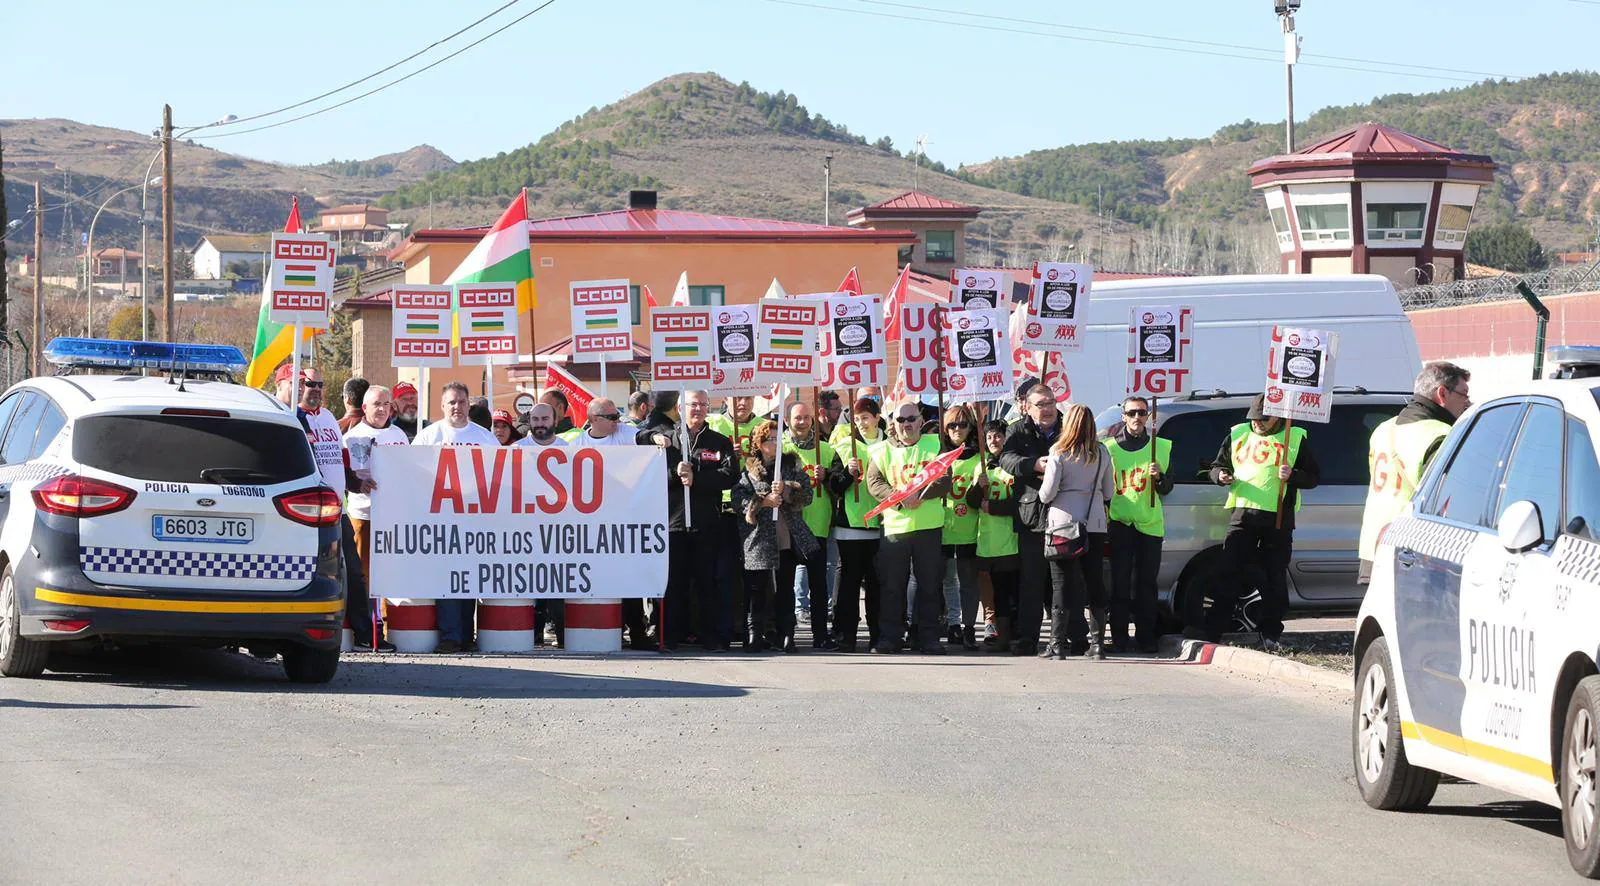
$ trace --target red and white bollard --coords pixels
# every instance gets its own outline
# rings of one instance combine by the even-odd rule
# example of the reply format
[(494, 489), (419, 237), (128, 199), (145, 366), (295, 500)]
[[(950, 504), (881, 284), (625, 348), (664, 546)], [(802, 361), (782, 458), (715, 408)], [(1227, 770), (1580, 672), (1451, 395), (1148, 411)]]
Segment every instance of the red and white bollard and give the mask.
[(480, 599), (477, 616), (477, 647), (480, 652), (511, 653), (531, 653), (536, 645), (534, 601), (528, 600), (514, 600)]
[(567, 600), (564, 604), (564, 647), (567, 652), (606, 653), (620, 652), (622, 647), (622, 632), (623, 622), (621, 602), (616, 600), (586, 601)]
[(388, 620), (389, 640), (395, 645), (397, 653), (432, 653), (437, 649), (439, 633), (437, 627), (435, 601), (430, 599), (389, 599)]
[(341, 653), (349, 653), (353, 651), (354, 645), (353, 631), (349, 621), (349, 613), (347, 609), (344, 618), (341, 636), (341, 644), (340, 649)]

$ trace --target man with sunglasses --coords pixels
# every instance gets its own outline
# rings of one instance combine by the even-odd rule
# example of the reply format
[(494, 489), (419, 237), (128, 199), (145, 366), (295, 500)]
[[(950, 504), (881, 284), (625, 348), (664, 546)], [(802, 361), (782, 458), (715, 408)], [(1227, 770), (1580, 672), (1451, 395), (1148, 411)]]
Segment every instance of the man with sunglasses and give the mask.
[[(587, 427), (566, 442), (566, 446), (574, 448), (619, 446), (637, 446), (639, 433), (636, 429), (622, 424), (623, 415), (612, 399), (607, 397), (596, 397), (588, 404)], [(650, 636), (652, 626), (658, 619), (647, 619), (643, 599), (626, 597), (622, 602), (624, 624), (628, 634), (630, 648), (637, 650), (653, 650), (657, 645)]]
[(1424, 471), (1455, 422), (1471, 405), (1469, 390), (1470, 372), (1457, 365), (1445, 361), (1426, 364), (1415, 381), (1413, 397), (1397, 416), (1378, 426), (1370, 436), (1369, 453), (1370, 485), (1366, 501), (1359, 544), (1360, 566), (1357, 585), (1369, 584), (1378, 536), (1385, 527), (1399, 516), (1416, 491)]
[[(940, 643), (939, 621), (943, 611), (943, 556), (944, 498), (952, 489), (948, 471), (921, 491), (881, 514), (884, 534), (875, 563), (882, 583), (881, 623), (878, 641), (870, 651), (881, 654), (898, 652), (905, 632), (906, 595), (913, 573), (916, 580), (914, 618), (919, 635), (911, 638), (913, 647), (924, 654), (946, 654)], [(895, 432), (884, 446), (872, 450), (866, 476), (867, 489), (881, 502), (910, 486), (926, 465), (941, 456), (938, 436), (922, 434), (923, 417), (918, 403), (905, 401), (894, 410)]]
[(1157, 582), (1164, 535), (1163, 497), (1170, 493), (1174, 485), (1169, 473), (1171, 441), (1154, 437), (1154, 429), (1148, 425), (1149, 403), (1142, 397), (1127, 397), (1122, 404), (1123, 422), (1109, 434), (1106, 444), (1112, 460), (1115, 493), (1110, 507), (1109, 538), (1112, 579), (1110, 608), (1112, 651), (1119, 653), (1129, 650), (1128, 626), (1131, 616), (1135, 626), (1134, 644), (1140, 652), (1155, 652), (1158, 639)]

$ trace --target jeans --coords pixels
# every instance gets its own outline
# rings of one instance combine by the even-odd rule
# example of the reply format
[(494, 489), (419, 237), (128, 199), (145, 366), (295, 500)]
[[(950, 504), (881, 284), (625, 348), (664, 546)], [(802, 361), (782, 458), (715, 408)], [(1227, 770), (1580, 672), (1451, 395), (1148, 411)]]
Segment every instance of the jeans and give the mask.
[(867, 625), (870, 643), (876, 643), (879, 637), (881, 608), (881, 584), (875, 560), (881, 541), (880, 537), (856, 540), (846, 539), (837, 541), (839, 553), (839, 575), (835, 585), (833, 629), (838, 642), (847, 647), (856, 643), (861, 613), (860, 605), (864, 587)]
[[(814, 645), (820, 646), (823, 640), (829, 636), (828, 629), (829, 598), (827, 576), (832, 573), (827, 564), (827, 548), (823, 547), (806, 560), (799, 563), (793, 585), (793, 592), (797, 601), (803, 591), (811, 602), (807, 610)], [(805, 582), (801, 580), (801, 573), (805, 573)]]
[[(838, 561), (838, 550), (836, 542), (830, 537), (826, 538), (819, 537), (818, 542), (824, 545), (823, 558), (823, 566), (820, 570), (812, 570), (807, 561), (800, 564), (796, 573), (795, 589), (797, 611), (804, 612), (814, 610), (818, 599), (823, 600), (825, 605), (832, 597), (835, 584), (835, 572)], [(811, 575), (815, 571), (823, 575), (823, 585), (820, 596), (812, 585)]]
[(1130, 615), (1135, 629), (1135, 641), (1139, 646), (1148, 648), (1158, 643), (1159, 623), (1157, 582), (1162, 552), (1163, 537), (1147, 535), (1129, 524), (1114, 521), (1109, 524), (1111, 555), (1112, 591), (1110, 606), (1111, 637), (1114, 644), (1121, 645), (1127, 643)]
[(457, 643), (464, 649), (471, 645), (472, 631), (476, 601), (471, 599), (441, 599), (436, 602), (436, 617), (440, 642), (451, 641)]
[(946, 624), (951, 627), (974, 627), (977, 618), (980, 593), (975, 544), (961, 545), (943, 545), (943, 555), (954, 562), (954, 569), (947, 563), (943, 588), (946, 613)]
[(941, 543), (942, 527), (884, 537), (879, 547), (877, 563), (883, 585), (882, 623), (880, 627), (880, 643), (898, 646), (905, 631), (903, 617), (912, 577), (916, 577), (916, 588), (912, 597), (913, 617), (919, 634), (911, 639), (914, 647), (920, 649), (938, 648), (940, 634), (938, 623), (943, 606), (942, 597), (944, 562)]

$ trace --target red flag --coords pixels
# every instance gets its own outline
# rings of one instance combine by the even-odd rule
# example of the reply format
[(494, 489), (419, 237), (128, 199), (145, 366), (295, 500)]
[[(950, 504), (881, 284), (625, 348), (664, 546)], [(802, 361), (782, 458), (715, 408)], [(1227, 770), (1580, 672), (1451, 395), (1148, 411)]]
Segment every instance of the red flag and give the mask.
[(900, 341), (900, 309), (905, 300), (909, 284), (910, 265), (901, 269), (899, 276), (887, 294), (884, 301), (884, 320), (885, 342)]
[(641, 291), (646, 302), (652, 309), (659, 307), (648, 284), (641, 284)]
[(870, 520), (924, 489), (948, 471), (953, 463), (960, 458), (963, 450), (958, 447), (925, 464), (922, 470), (905, 489), (897, 491), (882, 501), (865, 516), (864, 520)]
[(299, 209), (298, 196), (292, 198), (292, 206), (284, 228), (284, 233), (303, 233), (303, 227)]
[(838, 287), (836, 291), (842, 293), (848, 293), (852, 295), (861, 295), (862, 291), (857, 268), (853, 266)]
[(557, 364), (548, 363), (544, 384), (545, 388), (559, 390), (567, 397), (569, 405), (568, 416), (575, 427), (581, 427), (586, 421), (588, 408), (595, 395), (590, 391), (574, 376)]

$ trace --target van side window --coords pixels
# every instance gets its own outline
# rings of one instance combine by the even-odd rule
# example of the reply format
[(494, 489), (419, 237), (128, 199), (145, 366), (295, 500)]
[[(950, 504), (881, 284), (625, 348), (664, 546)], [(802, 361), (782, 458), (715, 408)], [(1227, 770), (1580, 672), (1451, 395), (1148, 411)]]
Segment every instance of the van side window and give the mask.
[(1456, 450), (1444, 475), (1421, 512), (1467, 524), (1490, 526), (1487, 512), (1500, 484), (1508, 444), (1515, 432), (1522, 407), (1521, 402), (1490, 407), (1479, 414)]
[(1232, 427), (1244, 421), (1245, 411), (1242, 407), (1181, 413), (1165, 419), (1158, 413), (1159, 427), (1157, 435), (1172, 442), (1169, 471), (1176, 484), (1210, 485), (1208, 474), (1215, 456), (1228, 436)]
[(1600, 465), (1587, 425), (1569, 417), (1566, 421), (1566, 436), (1567, 442), (1566, 459), (1564, 531), (1588, 540), (1600, 540)]
[(1506, 472), (1504, 485), (1489, 525), (1498, 525), (1499, 518), (1511, 503), (1522, 500), (1532, 501), (1539, 508), (1544, 539), (1550, 542), (1554, 539), (1560, 525), (1562, 494), (1562, 471), (1564, 432), (1564, 413), (1560, 408), (1535, 403), (1527, 412)]

